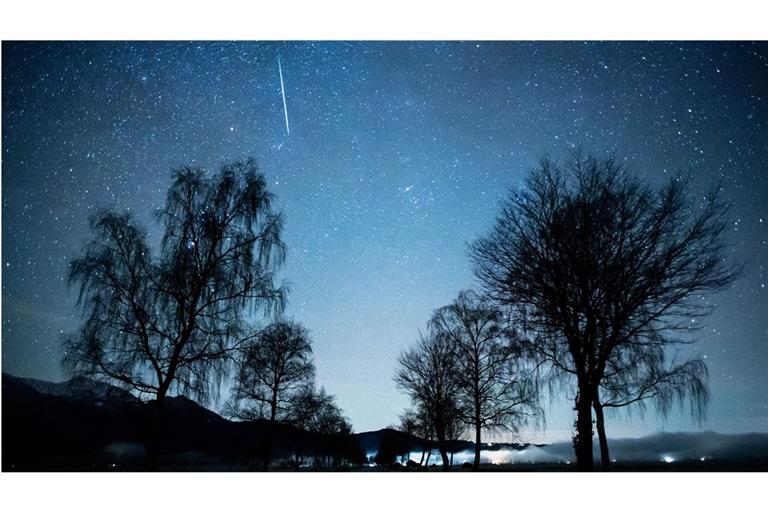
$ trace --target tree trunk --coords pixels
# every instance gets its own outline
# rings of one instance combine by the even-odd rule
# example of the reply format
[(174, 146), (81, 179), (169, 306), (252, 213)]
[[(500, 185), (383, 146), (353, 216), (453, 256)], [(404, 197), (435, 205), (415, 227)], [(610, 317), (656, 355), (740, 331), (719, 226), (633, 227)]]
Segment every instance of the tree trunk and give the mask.
[(580, 386), (580, 390), (576, 398), (576, 410), (577, 414), (576, 427), (577, 431), (573, 441), (575, 450), (577, 471), (593, 471), (593, 443), (592, 438), (593, 434), (592, 425), (592, 393), (588, 386)]
[(165, 396), (167, 391), (161, 387), (158, 393), (153, 408), (149, 436), (147, 465), (149, 471), (155, 471), (157, 468), (157, 460), (160, 446), (160, 440), (164, 425)]
[(428, 446), (427, 457), (424, 465), (428, 467), (430, 458), (431, 458), (431, 454), (433, 449), (433, 439), (431, 435), (430, 436), (427, 446)]
[(475, 346), (476, 348), (474, 356), (474, 368), (473, 383), (474, 387), (473, 391), (474, 397), (474, 412), (475, 434), (475, 452), (473, 464), (473, 470), (478, 471), (480, 463), (481, 439), (481, 401), (479, 385), (480, 377), (479, 372), (480, 362), (480, 358), (476, 342)]
[(266, 446), (264, 452), (264, 457), (262, 467), (263, 471), (267, 472), (273, 455), (273, 451), (274, 437), (276, 425), (277, 400), (278, 398), (277, 385), (274, 386), (270, 404), (270, 412), (269, 431), (266, 437)]
[(609, 450), (604, 422), (604, 414), (603, 407), (598, 398), (595, 398), (593, 402), (596, 420), (596, 427), (599, 439), (601, 459), (601, 464), (603, 471), (610, 471), (611, 467), (611, 462), (609, 454)]
[(438, 440), (438, 446), (440, 453), (443, 465), (443, 471), (450, 471), (450, 463), (447, 451), (447, 446), (445, 432), (442, 427), (436, 427), (436, 432)]
[(481, 428), (479, 418), (476, 417), (475, 446), (475, 453), (473, 465), (473, 470), (478, 470), (480, 465), (481, 440)]
[(277, 390), (276, 388), (273, 392), (271, 401), (270, 402), (270, 420), (273, 424), (276, 420), (277, 400)]
[(445, 447), (445, 443), (438, 440), (439, 449), (443, 465), (443, 471), (449, 471), (451, 470), (450, 466), (450, 462), (447, 451)]
[(275, 429), (276, 423), (274, 420), (270, 420), (268, 427), (268, 432), (265, 438), (265, 444), (263, 452), (262, 469), (266, 473), (269, 469), (269, 468), (273, 454), (273, 449)]

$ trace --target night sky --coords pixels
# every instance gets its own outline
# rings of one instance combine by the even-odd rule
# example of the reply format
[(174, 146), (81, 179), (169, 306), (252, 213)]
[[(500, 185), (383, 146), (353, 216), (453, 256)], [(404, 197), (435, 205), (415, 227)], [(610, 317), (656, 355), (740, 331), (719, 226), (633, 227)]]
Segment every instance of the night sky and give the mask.
[[(721, 180), (726, 198), (732, 202), (730, 239), (735, 260), (746, 263), (745, 275), (728, 291), (711, 298), (718, 307), (699, 332), (695, 352), (709, 364), (712, 399), (707, 419), (700, 428), (684, 410), (663, 422), (653, 413), (608, 421), (609, 437), (632, 436), (660, 430), (768, 431), (768, 43), (494, 43), (466, 42), (64, 43), (3, 43), (2, 93), (2, 369), (16, 375), (62, 381), (60, 338), (80, 324), (75, 291), (66, 287), (67, 265), (88, 237), (87, 219), (98, 207), (129, 209), (150, 228), (153, 241), (160, 239), (150, 214), (163, 203), (171, 169), (190, 164), (215, 170), (221, 162), (253, 156), (260, 164), (284, 214), (288, 259), (280, 275), (292, 284), (286, 315), (305, 324), (312, 334), (319, 383), (333, 393), (358, 432), (392, 425), (409, 402), (392, 381), (398, 353), (412, 343), (432, 312), (474, 282), (466, 244), (490, 229), (506, 186), (516, 187), (542, 156), (563, 157), (576, 146), (600, 155), (612, 151), (655, 186), (678, 171), (691, 174), (697, 194)], [(571, 392), (547, 402), (547, 439), (566, 439), (572, 434)], [(287, 134), (277, 59), (281, 59), (290, 129)]]

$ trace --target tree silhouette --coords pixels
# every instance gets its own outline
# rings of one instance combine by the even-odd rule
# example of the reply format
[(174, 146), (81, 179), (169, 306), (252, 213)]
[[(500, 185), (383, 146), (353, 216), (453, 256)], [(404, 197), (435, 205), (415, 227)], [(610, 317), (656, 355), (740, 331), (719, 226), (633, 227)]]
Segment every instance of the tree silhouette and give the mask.
[(313, 386), (314, 372), (314, 365), (311, 359), (312, 351), (308, 333), (301, 325), (290, 322), (278, 322), (270, 325), (251, 338), (241, 350), (242, 356), (238, 363), (239, 368), (234, 390), (234, 398), (240, 405), (238, 416), (244, 419), (267, 419), (272, 422), (281, 421), (289, 422), (297, 402), (306, 391), (307, 386)]
[(426, 334), (420, 333), (416, 346), (402, 353), (398, 360), (400, 368), (396, 371), (395, 380), (397, 385), (409, 395), (416, 406), (426, 411), (433, 425), (445, 472), (450, 470), (447, 441), (453, 432), (458, 417), (457, 400), (458, 387), (456, 379), (455, 358), (451, 347), (446, 338), (438, 335), (433, 329), (428, 329)]
[(512, 308), (529, 335), (527, 347), (540, 363), (548, 363), (553, 378), (575, 376), (577, 386), (575, 451), (579, 470), (592, 470), (592, 409), (604, 379), (612, 377), (611, 360), (618, 352), (651, 349), (663, 350), (682, 341), (674, 333), (689, 330), (692, 321), (712, 310), (700, 299), (704, 294), (724, 288), (734, 280), (736, 271), (726, 263), (724, 238), (726, 207), (716, 191), (697, 204), (688, 200), (687, 180), (674, 179), (656, 192), (620, 167), (614, 160), (575, 156), (564, 167), (547, 159), (528, 177), (524, 190), (509, 195), (490, 234), (476, 241), (471, 247), (476, 273), (490, 298)]
[(457, 441), (465, 435), (466, 431), (466, 425), (463, 419), (463, 415), (459, 403), (458, 391), (456, 397), (452, 400), (448, 402), (445, 415), (445, 432), (447, 452), (449, 453), (449, 467), (453, 468), (453, 461), (454, 455), (457, 451), (461, 451), (461, 446)]
[(478, 470), (480, 464), (481, 434), (483, 430), (505, 429), (514, 432), (533, 417), (541, 414), (538, 405), (538, 394), (531, 371), (525, 368), (519, 348), (511, 340), (501, 311), (485, 301), (474, 292), (465, 290), (460, 293), (454, 302), (437, 310), (430, 321), (437, 334), (446, 338), (453, 351), (455, 359), (459, 414), (463, 422), (475, 430), (475, 453), (473, 467)]
[(328, 394), (322, 386), (319, 390), (314, 390), (314, 383), (307, 385), (297, 393), (293, 401), (292, 408), (289, 418), (290, 423), (304, 430), (324, 434), (337, 434), (346, 435), (352, 433), (352, 426), (348, 419), (344, 416), (340, 408), (336, 405), (334, 395)]
[[(434, 435), (434, 431), (432, 423), (426, 410), (421, 406), (415, 410), (413, 409), (407, 409), (400, 417), (400, 430), (418, 438), (422, 439), (422, 452), (419, 463), (420, 467), (425, 465), (425, 457), (432, 448), (432, 443)], [(409, 451), (414, 448), (410, 446)]]
[(69, 372), (113, 382), (154, 398), (156, 406), (150, 440), (150, 463), (154, 465), (155, 440), (162, 417), (165, 398), (171, 390), (204, 399), (215, 393), (231, 355), (249, 336), (243, 325), (243, 313), (261, 308), (266, 312), (278, 311), (284, 303), (285, 290), (274, 285), (273, 274), (284, 258), (280, 217), (272, 211), (272, 195), (268, 192), (265, 179), (251, 160), (225, 165), (215, 176), (208, 176), (203, 170), (186, 167), (174, 172), (164, 207), (155, 215), (164, 230), (157, 258), (152, 258), (146, 231), (136, 223), (130, 214), (101, 211), (91, 219), (92, 239), (85, 245), (82, 255), (70, 263), (69, 282), (79, 284), (78, 304), (82, 307), (84, 322), (79, 334), (65, 340), (64, 365)]
[[(311, 381), (302, 386), (294, 395), (290, 405), (286, 419), (288, 423), (304, 431), (331, 436), (346, 436), (352, 433), (352, 425), (336, 404), (334, 396), (326, 392), (324, 388), (315, 389), (315, 382)], [(335, 440), (333, 442), (334, 450), (332, 455), (334, 467), (344, 458), (351, 461), (359, 460), (360, 454), (354, 442)], [(302, 459), (302, 452), (314, 452), (317, 448), (298, 441), (295, 445), (295, 463), (296, 469), (300, 466)], [(331, 454), (325, 453), (326, 458)]]
[(410, 443), (395, 431), (387, 428), (382, 434), (378, 450), (374, 458), (374, 462), (378, 465), (382, 466), (393, 467), (397, 461), (398, 458), (402, 459), (407, 457), (407, 455), (410, 451)]

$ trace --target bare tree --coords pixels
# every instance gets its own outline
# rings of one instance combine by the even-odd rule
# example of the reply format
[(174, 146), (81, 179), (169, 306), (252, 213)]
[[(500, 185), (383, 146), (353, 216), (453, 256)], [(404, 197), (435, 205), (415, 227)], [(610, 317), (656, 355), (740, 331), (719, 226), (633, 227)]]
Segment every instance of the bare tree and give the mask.
[(242, 348), (242, 356), (238, 363), (239, 369), (234, 390), (234, 398), (240, 405), (238, 415), (244, 419), (267, 419), (272, 422), (281, 421), (288, 422), (293, 414), (296, 402), (307, 387), (314, 385), (314, 365), (311, 359), (312, 351), (309, 336), (305, 328), (298, 324), (290, 322), (278, 322), (269, 325), (251, 339), (247, 345)]
[[(420, 433), (425, 430), (416, 412), (411, 409), (407, 409), (400, 417), (400, 424), (397, 430), (399, 430), (414, 437), (421, 437)], [(402, 456), (403, 462), (406, 465), (410, 459), (410, 455), (416, 446), (416, 444), (412, 438), (408, 438), (406, 449)], [(422, 457), (419, 464), (423, 463), (425, 452), (425, 445), (422, 448)]]
[(423, 418), (415, 410), (408, 408), (399, 416), (400, 423), (398, 429), (401, 431), (417, 437), (423, 436), (426, 432), (428, 428), (427, 424), (422, 423)]
[(420, 333), (416, 346), (402, 353), (399, 358), (399, 368), (394, 377), (398, 387), (408, 393), (416, 406), (422, 408), (426, 411), (435, 430), (444, 470), (450, 471), (447, 442), (453, 426), (456, 422), (457, 414), (456, 402), (458, 390), (454, 355), (450, 345), (445, 337), (438, 336), (434, 330), (428, 329), (426, 334)]
[(324, 434), (335, 434), (346, 435), (352, 433), (352, 426), (336, 403), (334, 395), (327, 393), (323, 387), (315, 391), (314, 382), (303, 388), (294, 398), (292, 410), (289, 416), (290, 423), (304, 430)]
[[(428, 454), (432, 449), (432, 445), (434, 437), (434, 429), (428, 413), (422, 406), (415, 409), (407, 409), (400, 417), (400, 430), (419, 438), (422, 440), (422, 452), (418, 466), (424, 466), (428, 464), (429, 458)], [(425, 456), (427, 457), (425, 463)]]
[(504, 429), (516, 433), (519, 427), (541, 414), (538, 404), (538, 394), (531, 370), (525, 366), (520, 351), (504, 326), (504, 318), (500, 310), (471, 291), (461, 292), (454, 302), (437, 310), (430, 321), (439, 336), (445, 337), (455, 354), (459, 414), (463, 422), (474, 429), (475, 439), (475, 453), (473, 467), (479, 469), (482, 430)]
[(460, 445), (457, 441), (464, 437), (466, 433), (466, 424), (463, 419), (463, 414), (459, 402), (458, 391), (457, 396), (449, 402), (445, 415), (445, 433), (447, 450), (449, 454), (449, 467), (453, 467), (454, 454), (460, 450)]
[(78, 304), (82, 307), (84, 322), (79, 334), (65, 340), (64, 366), (69, 372), (112, 382), (155, 399), (155, 418), (150, 439), (150, 463), (154, 465), (155, 438), (162, 419), (165, 396), (172, 390), (204, 399), (216, 392), (230, 355), (249, 336), (243, 327), (243, 312), (263, 308), (267, 312), (282, 308), (285, 290), (274, 285), (273, 274), (284, 258), (280, 217), (271, 210), (272, 198), (263, 175), (259, 173), (253, 161), (224, 165), (214, 177), (198, 169), (184, 168), (174, 172), (164, 207), (156, 214), (165, 231), (157, 258), (152, 257), (146, 233), (129, 215), (103, 211), (91, 218), (92, 239), (84, 247), (83, 254), (70, 263), (69, 282), (79, 284)]
[[(322, 387), (316, 390), (314, 381), (309, 381), (294, 394), (286, 420), (290, 424), (305, 431), (326, 435), (337, 436), (345, 436), (352, 433), (352, 425), (335, 402), (335, 397), (327, 392)], [(331, 454), (324, 452), (325, 458), (332, 457), (334, 465), (341, 463), (343, 457), (354, 461), (356, 457), (355, 451), (350, 449), (354, 444), (338, 439), (331, 441), (335, 447)], [(315, 452), (317, 448), (299, 440), (295, 445), (294, 450), (295, 467), (299, 468), (303, 459), (302, 454)]]
[(700, 297), (728, 286), (737, 274), (727, 263), (723, 237), (727, 207), (716, 192), (695, 203), (688, 201), (686, 180), (674, 179), (657, 192), (623, 169), (612, 159), (599, 159), (577, 155), (564, 167), (546, 159), (529, 177), (523, 190), (509, 193), (492, 232), (474, 243), (471, 249), (477, 275), (491, 299), (513, 308), (530, 335), (529, 350), (542, 363), (548, 363), (555, 377), (574, 376), (578, 387), (575, 402), (577, 417), (574, 444), (579, 470), (593, 469), (592, 443), (592, 408), (599, 389), (610, 369), (608, 365), (617, 351), (651, 347), (666, 348), (682, 341), (674, 333), (688, 330), (693, 320), (711, 311)]

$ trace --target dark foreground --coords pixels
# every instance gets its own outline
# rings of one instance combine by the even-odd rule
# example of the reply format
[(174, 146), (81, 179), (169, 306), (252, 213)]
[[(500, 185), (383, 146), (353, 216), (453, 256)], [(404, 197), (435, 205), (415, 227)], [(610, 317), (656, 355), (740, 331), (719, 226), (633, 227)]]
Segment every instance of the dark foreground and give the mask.
[[(434, 465), (402, 464), (406, 452), (421, 454), (427, 441), (390, 429), (347, 435), (334, 435), (303, 431), (286, 425), (263, 422), (238, 422), (230, 421), (186, 398), (176, 397), (168, 400), (164, 422), (159, 434), (157, 454), (151, 467), (147, 453), (153, 407), (119, 388), (85, 379), (76, 379), (59, 384), (2, 375), (2, 471), (145, 471), (151, 468), (160, 471), (263, 471), (268, 462), (268, 471), (409, 472), (443, 472), (442, 467)], [(612, 440), (611, 446), (618, 459), (612, 466), (613, 472), (675, 472), (768, 471), (768, 434), (745, 434), (731, 437), (706, 431), (702, 433), (667, 433), (634, 440)], [(483, 452), (498, 460), (513, 460), (498, 455), (509, 454), (519, 463), (482, 464), (480, 472), (573, 472), (572, 449), (567, 443), (549, 445), (509, 444), (483, 445)], [(453, 441), (449, 447), (458, 456), (473, 452), (474, 444), (464, 441)], [(472, 472), (470, 465), (457, 463), (451, 469), (456, 472)]]
[[(645, 472), (768, 472), (768, 459), (745, 461), (710, 461), (702, 462), (692, 461), (675, 463), (651, 462), (615, 463), (610, 470), (615, 473)], [(264, 469), (257, 463), (240, 460), (222, 460), (199, 454), (190, 453), (177, 456), (164, 456), (159, 459), (155, 470), (161, 472), (260, 472)], [(88, 460), (81, 458), (55, 458), (48, 460), (43, 466), (31, 465), (23, 465), (19, 467), (3, 467), (3, 471), (122, 472), (140, 472), (147, 471), (146, 461), (142, 460), (125, 461), (118, 463), (95, 458)], [(408, 473), (444, 473), (441, 466), (422, 467), (349, 465), (335, 467), (329, 466), (307, 466), (297, 467), (283, 466), (270, 466), (269, 472), (331, 472), (348, 473), (355, 472), (372, 473), (385, 472)], [(575, 465), (559, 463), (536, 463), (532, 464), (482, 464), (478, 472), (575, 472)], [(470, 473), (475, 471), (469, 467), (453, 466), (452, 473)], [(598, 464), (594, 471), (602, 472)]]

